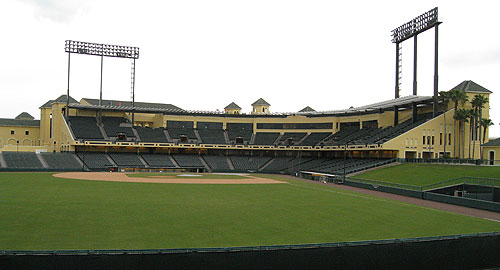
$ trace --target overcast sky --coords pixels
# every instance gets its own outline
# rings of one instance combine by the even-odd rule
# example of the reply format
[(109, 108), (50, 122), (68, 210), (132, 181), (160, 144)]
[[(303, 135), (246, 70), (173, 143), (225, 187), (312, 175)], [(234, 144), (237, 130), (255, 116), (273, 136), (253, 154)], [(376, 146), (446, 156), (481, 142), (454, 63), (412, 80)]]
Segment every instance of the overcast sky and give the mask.
[[(0, 118), (12, 118), (25, 110), (39, 120), (39, 107), (48, 100), (56, 98), (67, 91), (67, 55), (64, 51), (64, 40), (71, 40), (140, 47), (140, 57), (136, 63), (136, 101), (170, 103), (188, 110), (221, 110), (232, 101), (236, 102), (246, 113), (251, 110), (250, 104), (261, 97), (270, 103), (272, 112), (295, 112), (309, 105), (317, 111), (341, 109), (392, 99), (394, 95), (395, 67), (395, 44), (391, 43), (391, 30), (434, 7), (439, 7), (439, 19), (444, 22), (439, 26), (439, 90), (448, 90), (465, 80), (472, 80), (495, 93), (491, 96), (491, 118), (495, 124), (490, 135), (496, 137), (500, 136), (500, 39), (498, 32), (500, 3), (496, 1), (372, 1), (328, 1), (261, 0), (245, 1), (229, 0), (145, 1), (8, 0), (0, 2), (1, 50), (0, 81)], [(100, 57), (72, 54), (71, 59), (70, 95), (78, 100), (82, 98), (99, 98)], [(130, 100), (130, 59), (104, 58), (103, 99)], [(433, 92), (434, 30), (418, 35), (418, 94), (430, 96)], [(413, 41), (409, 40), (403, 43), (403, 72), (402, 97), (412, 93)]]

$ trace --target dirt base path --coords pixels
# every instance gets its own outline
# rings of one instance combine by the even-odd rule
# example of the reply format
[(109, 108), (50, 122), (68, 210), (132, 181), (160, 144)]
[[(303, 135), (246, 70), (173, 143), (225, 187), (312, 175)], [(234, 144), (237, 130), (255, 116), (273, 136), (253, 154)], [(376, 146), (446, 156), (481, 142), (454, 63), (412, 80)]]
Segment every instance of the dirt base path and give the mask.
[(353, 191), (365, 194), (368, 194), (384, 198), (391, 199), (410, 204), (441, 210), (465, 215), (477, 217), (500, 222), (500, 213), (494, 212), (478, 209), (449, 204), (426, 200), (410, 197), (388, 193), (376, 191), (344, 185), (339, 184), (325, 183), (298, 178), (291, 176), (288, 177), (298, 180), (306, 181), (316, 183), (321, 185), (325, 185), (332, 186), (339, 189)]
[(128, 177), (126, 173), (114, 172), (67, 172), (63, 173), (59, 173), (52, 175), (55, 177), (70, 179), (90, 180), (99, 181), (129, 182), (142, 183), (166, 183), (199, 184), (271, 184), (286, 183), (286, 182), (264, 178), (256, 177), (249, 175), (242, 176), (246, 178), (232, 179), (227, 179), (223, 178), (219, 179), (210, 179), (198, 177), (186, 178), (178, 178), (170, 176), (156, 176), (151, 178), (145, 177)]

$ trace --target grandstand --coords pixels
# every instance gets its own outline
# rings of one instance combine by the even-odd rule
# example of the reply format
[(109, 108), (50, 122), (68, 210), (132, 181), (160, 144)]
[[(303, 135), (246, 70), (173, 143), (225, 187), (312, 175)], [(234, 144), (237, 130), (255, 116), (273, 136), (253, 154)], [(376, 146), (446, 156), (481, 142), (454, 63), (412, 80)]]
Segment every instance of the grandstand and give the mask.
[[(169, 104), (140, 103), (135, 107), (124, 101), (110, 101), (101, 106), (95, 100), (84, 98), (79, 102), (70, 97), (69, 116), (65, 116), (67, 96), (48, 101), (41, 108), (41, 120), (35, 120), (25, 113), (19, 115), (17, 119), (0, 119), (0, 128), (13, 136), (0, 138), (0, 147), (3, 153), (0, 163), (2, 169), (26, 168), (31, 169), (106, 170), (113, 168), (151, 169), (156, 168), (203, 171), (220, 171), (294, 173), (305, 170), (334, 174), (357, 171), (385, 164), (399, 158), (437, 158), (445, 156), (458, 156), (457, 147), (451, 147), (451, 139), (458, 130), (454, 130), (453, 122), (454, 106), (450, 103), (439, 103), (437, 114), (433, 110), (433, 97), (408, 96), (344, 110), (326, 111), (305, 110), (295, 113), (270, 113), (270, 104), (261, 98), (253, 103), (254, 108), (250, 114), (242, 113), (240, 107), (233, 104), (227, 107), (225, 112), (187, 111)], [(453, 89), (465, 92), (471, 100), (477, 94), (488, 96), (492, 92), (470, 81), (466, 81)], [(478, 140), (473, 139), (471, 144), (461, 144), (461, 153), (472, 152), (477, 159), (480, 154)], [(62, 155), (35, 154), (34, 152), (56, 152)], [(489, 117), (488, 103), (482, 113), (485, 118)], [(344, 162), (343, 155), (350, 157)], [(132, 122), (132, 111), (136, 117)]]

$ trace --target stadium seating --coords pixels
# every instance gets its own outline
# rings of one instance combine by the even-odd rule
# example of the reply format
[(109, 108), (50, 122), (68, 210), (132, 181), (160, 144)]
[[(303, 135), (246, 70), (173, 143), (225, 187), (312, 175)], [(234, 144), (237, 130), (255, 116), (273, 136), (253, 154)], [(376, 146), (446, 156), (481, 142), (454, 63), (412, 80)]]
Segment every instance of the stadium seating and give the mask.
[(324, 139), (332, 133), (326, 132), (321, 132), (319, 133), (312, 133), (307, 136), (303, 141), (298, 144), (298, 145), (303, 146), (314, 146), (320, 143), (320, 141)]
[(210, 122), (198, 122), (197, 126), (198, 134), (199, 134), (201, 139), (201, 143), (210, 144), (225, 144), (227, 143), (225, 138), (224, 131), (222, 128), (222, 123)]
[(8, 168), (25, 169), (31, 169), (44, 168), (42, 164), (38, 158), (37, 154), (32, 152), (3, 152), (3, 156), (4, 160), (6, 163)]
[(140, 141), (145, 142), (162, 143), (166, 143), (168, 142), (166, 137), (165, 136), (164, 130), (163, 128), (159, 128), (139, 127), (135, 127), (140, 139)]
[(66, 170), (77, 170), (82, 169), (82, 164), (78, 161), (76, 156), (74, 155), (76, 154), (66, 153), (41, 153), (41, 156), (46, 163), (51, 169)]
[(104, 128), (104, 129), (108, 137), (118, 137), (120, 133), (121, 134), (125, 134), (127, 138), (134, 138), (136, 137), (133, 131), (130, 123), (128, 119), (121, 117), (106, 117), (102, 116), (102, 121)]
[(261, 170), (264, 172), (280, 172), (287, 168), (288, 168), (290, 160), (294, 159), (293, 158), (287, 157), (275, 157), (264, 167)]
[(174, 154), (173, 157), (179, 166), (185, 168), (205, 168), (198, 155), (188, 155), (178, 154)]
[(277, 139), (279, 137), (280, 133), (274, 132), (259, 132), (255, 133), (255, 139), (253, 144), (256, 145), (273, 145)]
[(307, 133), (301, 132), (286, 132), (288, 133), (284, 133), (280, 140), (279, 144), (287, 146), (296, 145), (307, 135)]
[(139, 155), (135, 153), (110, 153), (109, 155), (114, 161), (118, 166), (133, 167), (141, 168), (139, 167), (145, 167), (144, 165), (139, 158)]
[(106, 169), (113, 166), (115, 165), (110, 161), (109, 161), (108, 157), (105, 153), (95, 152), (79, 152), (77, 155), (82, 161), (89, 169)]
[(231, 161), (235, 169), (235, 170), (242, 171), (256, 171), (267, 162), (270, 160), (270, 157), (262, 157), (234, 156), (230, 156)]
[(73, 116), (69, 116), (69, 125), (71, 128), (76, 139), (85, 140), (105, 140), (97, 124), (96, 117)]
[(143, 159), (147, 162), (150, 167), (170, 168), (175, 168), (176, 166), (171, 160), (169, 155), (153, 154), (142, 154)]
[(230, 142), (235, 143), (237, 142), (236, 138), (241, 138), (243, 142), (250, 142), (253, 132), (253, 124), (241, 123), (227, 123), (226, 130)]
[(194, 123), (193, 122), (179, 121), (167, 121), (167, 125), (166, 129), (171, 139), (175, 141), (173, 142), (178, 142), (182, 139), (180, 138), (185, 138), (187, 139), (186, 143), (189, 142), (197, 142), (198, 139), (194, 131), (193, 127)]
[(209, 166), (213, 171), (221, 170), (222, 171), (231, 170), (231, 168), (229, 166), (227, 161), (227, 157), (219, 155), (206, 155), (201, 157), (203, 157), (203, 158)]

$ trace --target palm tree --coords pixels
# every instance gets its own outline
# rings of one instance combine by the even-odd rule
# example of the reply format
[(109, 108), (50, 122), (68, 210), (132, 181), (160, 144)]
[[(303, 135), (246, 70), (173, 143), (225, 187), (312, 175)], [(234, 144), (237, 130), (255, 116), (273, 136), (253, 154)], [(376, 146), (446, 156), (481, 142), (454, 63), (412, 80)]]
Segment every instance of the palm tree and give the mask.
[[(476, 94), (478, 95), (475, 95), (472, 101), (472, 104), (478, 112), (478, 118), (476, 122), (475, 120), (474, 127), (476, 131), (479, 125), (481, 125), (482, 114), (482, 110), (488, 102), (489, 101), (488, 98), (487, 98), (482, 95)], [(479, 126), (479, 136), (477, 137), (480, 141), (481, 139), (481, 129)]]
[[(449, 91), (449, 96), (450, 100), (454, 102), (455, 115), (457, 112), (458, 108), (458, 104), (464, 105), (463, 104), (468, 101), (468, 97), (464, 91), (461, 91), (456, 89), (454, 90)], [(453, 150), (455, 157), (456, 155), (456, 151), (455, 153), (456, 147), (456, 134), (457, 130), (456, 129), (456, 125), (457, 119), (455, 119), (454, 124), (454, 146)]]
[(442, 91), (439, 92), (439, 97), (440, 99), (443, 103), (443, 112), (444, 130), (443, 137), (444, 137), (443, 141), (444, 145), (443, 154), (443, 158), (446, 158), (446, 154), (447, 136), (447, 129), (446, 118), (445, 114), (448, 107), (448, 104), (450, 100), (450, 92)]
[(480, 124), (482, 128), (483, 126), (483, 132), (484, 130), (483, 134), (482, 143), (484, 143), (487, 129), (488, 127), (494, 125), (494, 124), (491, 119), (486, 118), (482, 118), (484, 119), (481, 119)]
[(469, 115), (469, 111), (465, 109), (460, 109), (456, 111), (455, 112), (454, 117), (455, 121), (459, 121), (459, 126), (458, 130), (459, 138), (458, 137), (459, 143), (458, 148), (459, 156), (458, 156), (460, 159), (460, 153), (462, 153), (462, 159), (464, 155), (464, 142), (465, 144), (464, 137), (465, 133), (463, 127), (466, 122), (468, 122)]
[[(474, 125), (476, 119), (477, 113), (477, 111), (473, 109), (469, 109), (468, 112), (468, 116), (470, 125), (469, 132), (469, 155), (469, 159), (471, 158), (471, 147), (472, 143), (475, 132)], [(472, 147), (473, 148), (472, 157), (474, 157), (474, 147)]]

